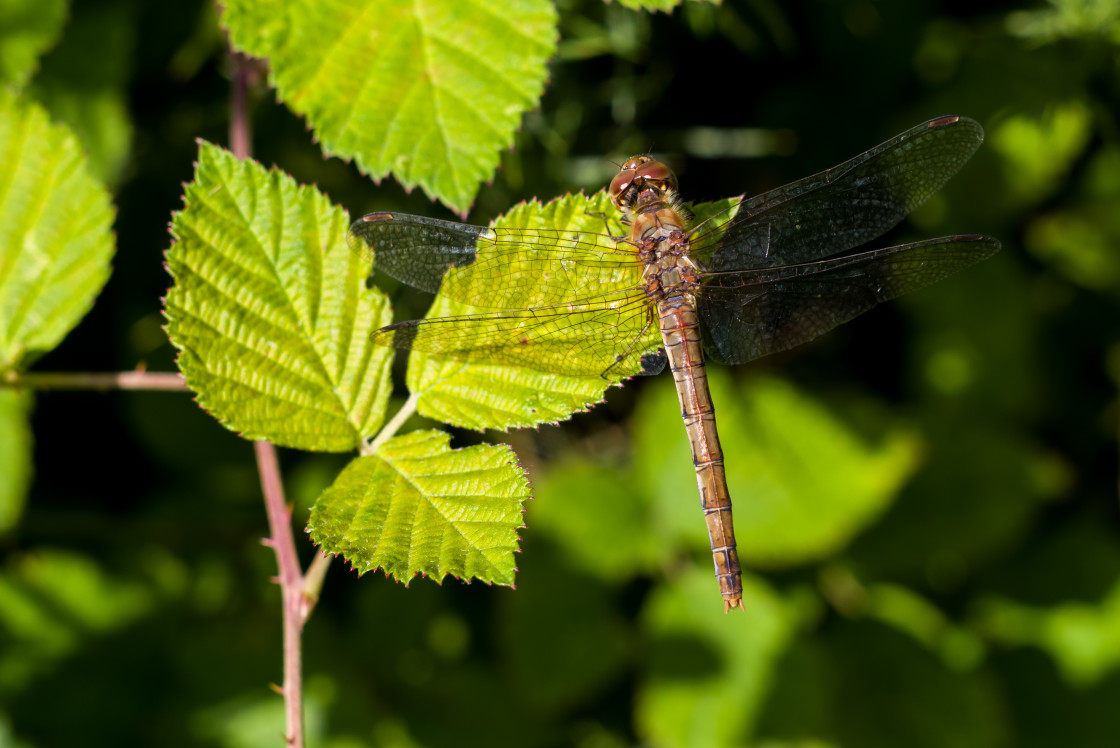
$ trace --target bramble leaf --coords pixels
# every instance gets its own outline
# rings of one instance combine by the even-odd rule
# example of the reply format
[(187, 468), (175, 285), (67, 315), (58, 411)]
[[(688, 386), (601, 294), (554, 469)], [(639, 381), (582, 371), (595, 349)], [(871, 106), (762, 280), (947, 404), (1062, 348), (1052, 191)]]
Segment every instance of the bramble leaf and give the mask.
[(83, 317), (108, 278), (115, 241), (111, 229), (113, 212), (108, 193), (90, 174), (84, 153), (68, 127), (50, 123), (44, 110), (37, 105), (20, 101), (0, 86), (0, 218), (0, 371), (25, 367), (38, 356), (54, 348)]
[[(456, 426), (475, 429), (496, 428), (503, 429), (558, 422), (600, 401), (612, 381), (601, 376), (574, 376), (549, 373), (549, 365), (543, 364), (538, 368), (503, 365), (472, 364), (414, 351), (409, 358), (407, 382), (410, 391), (419, 397), (419, 413)], [(495, 222), (496, 227), (547, 228), (563, 231), (609, 231), (611, 235), (620, 236), (625, 233), (603, 191), (589, 198), (582, 195), (569, 195), (544, 204), (534, 201), (520, 204)], [(453, 316), (477, 310), (439, 294), (425, 318)], [(530, 289), (525, 306), (548, 303), (545, 297), (535, 298)], [(585, 335), (603, 335), (607, 332), (589, 324)], [(636, 283), (639, 269), (636, 263), (633, 271)], [(603, 213), (611, 216), (604, 227)], [(578, 355), (574, 345), (569, 355)]]
[[(524, 276), (527, 284), (503, 287), (505, 297), (516, 295), (516, 305), (509, 299), (483, 310), (438, 294), (427, 315), (428, 319), (515, 308), (542, 309), (610, 293), (618, 311), (575, 311), (559, 318), (554, 327), (533, 328), (526, 318), (525, 337), (518, 346), (514, 329), (493, 335), (476, 350), (464, 350), (459, 358), (414, 350), (409, 360), (408, 387), (419, 399), (419, 411), (426, 416), (471, 429), (510, 428), (555, 423), (602, 400), (606, 387), (641, 373), (644, 356), (656, 353), (662, 346), (654, 312), (641, 289), (641, 262), (624, 258), (633, 245), (611, 240), (628, 234), (605, 190), (590, 196), (568, 195), (543, 204), (535, 201), (520, 204), (493, 223), (496, 228), (550, 229), (558, 233), (582, 232), (585, 253), (594, 233), (603, 252), (620, 252), (617, 264), (583, 265), (576, 261), (546, 259), (531, 245), (519, 249), (520, 257), (503, 256), (503, 273)], [(487, 275), (493, 271), (492, 263), (479, 262), (449, 271), (459, 292), (487, 301)], [(731, 201), (701, 204), (694, 208), (698, 222), (726, 207)], [(490, 321), (481, 319), (456, 333), (471, 344), (472, 330), (482, 336)], [(436, 338), (444, 331), (434, 325), (416, 335), (421, 343)], [(555, 373), (560, 365), (581, 375)], [(564, 285), (552, 277), (563, 273)]]
[(390, 440), (373, 455), (356, 458), (315, 502), (309, 523), (312, 539), (328, 552), (343, 555), (360, 574), (378, 568), (407, 584), (418, 573), (440, 580), (446, 575), (512, 586), (516, 569), (513, 554), (518, 548), (518, 530), (522, 525), (522, 502), (529, 497), (528, 482), (511, 449), (504, 445), (482, 445), (461, 449), (450, 449), (448, 434), (437, 431), (417, 431)]
[(326, 153), (353, 160), (377, 181), (391, 172), (407, 189), (420, 185), (428, 195), (463, 213), (468, 209), (481, 182), (492, 177), (502, 149), (511, 147), (523, 113), (537, 105), (547, 76), (546, 63), (556, 50), (556, 12), (551, 2), (532, 0), (486, 3), (434, 0), (420, 4), (397, 0), (382, 0), (332, 4), (328, 10), (314, 0), (230, 0), (222, 19), (237, 50), (269, 60), (271, 80), (281, 98), (294, 112), (306, 117)]
[(311, 450), (348, 451), (370, 436), (382, 422), (389, 393), (390, 350), (373, 345), (369, 332), (388, 322), (389, 306), (380, 291), (366, 288), (367, 267), (344, 241), (349, 216), (313, 187), (301, 186), (277, 169), (267, 171), (256, 162), (239, 160), (219, 147), (202, 142), (194, 181), (187, 186), (184, 210), (173, 216), (172, 231), (177, 240), (166, 256), (174, 282), (165, 303), (169, 337), (180, 351), (179, 366), (201, 405), (228, 427), (251, 439), (267, 439), (281, 445)]

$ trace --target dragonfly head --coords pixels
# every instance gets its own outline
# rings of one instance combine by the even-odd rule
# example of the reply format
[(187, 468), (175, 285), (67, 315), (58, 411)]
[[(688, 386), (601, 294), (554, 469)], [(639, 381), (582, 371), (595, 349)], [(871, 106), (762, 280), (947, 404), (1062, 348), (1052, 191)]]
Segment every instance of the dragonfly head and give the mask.
[(612, 202), (622, 212), (631, 212), (651, 202), (671, 202), (677, 188), (677, 179), (669, 167), (647, 155), (631, 157), (621, 166), (620, 171), (611, 181), (609, 191)]

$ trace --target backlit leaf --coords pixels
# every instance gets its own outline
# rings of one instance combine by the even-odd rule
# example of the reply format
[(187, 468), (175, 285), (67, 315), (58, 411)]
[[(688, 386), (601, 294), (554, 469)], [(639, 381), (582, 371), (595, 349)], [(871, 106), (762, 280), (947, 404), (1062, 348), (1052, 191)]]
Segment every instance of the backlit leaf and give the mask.
[[(557, 334), (535, 330), (526, 333), (526, 345), (468, 351), (461, 360), (414, 351), (409, 360), (408, 388), (419, 397), (421, 414), (471, 429), (520, 427), (560, 421), (602, 399), (607, 388), (641, 372), (643, 356), (657, 352), (662, 346), (653, 310), (639, 289), (621, 298), (631, 311), (618, 315), (577, 311), (559, 318)], [(557, 285), (531, 284), (545, 275), (524, 270), (526, 285), (503, 291), (517, 294), (516, 304), (505, 298), (491, 308), (481, 309), (438, 295), (426, 318), (494, 312), (494, 309), (543, 308), (621, 289), (638, 289), (641, 283), (641, 264), (635, 260), (631, 265), (621, 255), (618, 267), (581, 265), (575, 262), (556, 263), (551, 272), (564, 274), (569, 291), (559, 292)], [(597, 241), (602, 250), (626, 252), (629, 245), (611, 240), (628, 234), (605, 190), (590, 196), (568, 195), (543, 204), (535, 201), (520, 204), (496, 221), (494, 227), (542, 229), (603, 235)], [(474, 298), (486, 298), (486, 274), (493, 271), (485, 262), (452, 269), (448, 274), (462, 294), (478, 285)], [(515, 275), (540, 258), (527, 246), (522, 255), (503, 258), (503, 271)], [(696, 205), (694, 211), (699, 221), (728, 206), (729, 201)], [(580, 375), (554, 373), (560, 365), (581, 371)], [(486, 320), (480, 320), (471, 327), (480, 333), (486, 329)]]
[(462, 213), (469, 207), (480, 183), (493, 177), (501, 150), (510, 147), (524, 112), (536, 106), (547, 76), (546, 63), (556, 48), (556, 10), (547, 0), (515, 0), (499, 3), (428, 0), (420, 4), (403, 0), (370, 0), (323, 3), (310, 0), (232, 0), (226, 3), (223, 20), (237, 49), (269, 60), (271, 78), (283, 102), (308, 120), (325, 152), (353, 160), (377, 181), (391, 172), (407, 189), (419, 185), (427, 194)]
[(506, 445), (483, 445), (457, 450), (449, 449), (449, 435), (436, 431), (413, 432), (386, 442), (375, 455), (356, 458), (315, 503), (308, 526), (313, 540), (328, 552), (343, 555), (360, 574), (377, 568), (406, 583), (419, 573), (440, 580), (446, 575), (512, 586), (516, 569), (513, 554), (518, 548), (518, 530), (522, 525), (522, 503), (529, 495), (527, 480), (512, 451)]
[[(407, 383), (410, 391), (419, 396), (419, 413), (458, 426), (475, 429), (520, 427), (561, 421), (599, 401), (612, 381), (602, 376), (574, 376), (551, 374), (547, 362), (536, 368), (501, 365), (471, 364), (440, 359), (416, 350), (410, 357)], [(544, 204), (534, 201), (519, 205), (494, 223), (499, 227), (550, 228), (565, 231), (609, 232), (614, 237), (625, 233), (604, 191), (589, 198), (582, 195), (569, 195)], [(438, 295), (425, 318), (451, 316), (479, 310)], [(531, 290), (526, 293), (525, 307), (547, 303), (543, 296), (536, 298)], [(599, 327), (588, 324), (583, 334), (593, 337), (602, 334)], [(605, 226), (603, 213), (611, 216)], [(574, 344), (569, 355), (578, 354)]]
[(25, 367), (37, 357), (55, 347), (91, 307), (94, 299), (108, 279), (115, 241), (110, 228), (114, 214), (107, 192), (89, 173), (85, 156), (70, 129), (50, 123), (44, 110), (37, 105), (19, 101), (0, 86), (0, 208), (0, 370)]
[(388, 322), (389, 308), (380, 292), (365, 287), (368, 269), (344, 241), (349, 216), (312, 187), (300, 186), (277, 169), (267, 171), (256, 162), (239, 160), (217, 146), (202, 142), (194, 181), (186, 187), (186, 208), (175, 215), (171, 229), (177, 240), (166, 257), (175, 282), (166, 299), (169, 336), (180, 351), (179, 366), (202, 406), (231, 429), (251, 439), (267, 439), (281, 445), (313, 450), (348, 451), (370, 436), (382, 422), (389, 392), (389, 350), (373, 345), (369, 332)]

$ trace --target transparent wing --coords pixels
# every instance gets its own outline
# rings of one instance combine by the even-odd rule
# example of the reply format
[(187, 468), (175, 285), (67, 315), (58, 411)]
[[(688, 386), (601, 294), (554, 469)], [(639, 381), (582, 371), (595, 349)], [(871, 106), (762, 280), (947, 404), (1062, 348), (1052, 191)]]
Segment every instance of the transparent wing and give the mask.
[(948, 116), (925, 122), (838, 166), (743, 201), (729, 209), (738, 211), (722, 231), (718, 215), (692, 229), (692, 255), (705, 271), (724, 272), (794, 265), (810, 262), (848, 250), (879, 237), (940, 188), (971, 157), (983, 140), (982, 126), (967, 117)]
[(811, 263), (748, 271), (713, 274), (705, 277), (698, 298), (706, 355), (713, 360), (735, 364), (794, 347), (824, 333), (884, 301), (932, 283), (997, 253), (1001, 244), (994, 238), (976, 235), (958, 235), (874, 250)]
[(384, 327), (373, 336), (376, 343), (407, 351), (417, 350), (438, 357), (475, 364), (520, 366), (549, 373), (578, 376), (602, 376), (614, 380), (636, 375), (657, 374), (666, 362), (660, 350), (660, 336), (652, 315), (649, 301), (638, 288), (627, 291), (591, 297), (559, 306), (546, 306), (517, 311), (461, 315), (403, 322)]
[(632, 244), (606, 234), (550, 229), (482, 227), (399, 213), (371, 213), (354, 222), (349, 233), (350, 246), (387, 274), (418, 289), (441, 294), (479, 309), (498, 310), (557, 305), (597, 292), (608, 293), (633, 287), (640, 280), (641, 270)]

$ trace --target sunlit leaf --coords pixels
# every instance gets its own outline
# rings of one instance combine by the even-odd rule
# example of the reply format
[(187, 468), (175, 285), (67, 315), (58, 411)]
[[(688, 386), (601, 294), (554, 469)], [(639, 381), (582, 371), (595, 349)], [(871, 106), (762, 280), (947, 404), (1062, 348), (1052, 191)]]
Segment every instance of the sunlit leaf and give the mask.
[[(723, 446), (740, 560), (747, 565), (785, 566), (822, 558), (840, 549), (882, 512), (917, 465), (917, 445), (913, 436), (897, 429), (889, 431), (878, 443), (872, 443), (811, 398), (777, 379), (753, 378), (733, 389), (724, 369), (709, 366), (709, 377)], [(706, 530), (699, 511), (696, 483), (676, 395), (671, 386), (648, 389), (638, 420), (638, 472), (655, 498), (658, 530), (661, 535), (688, 537), (694, 545), (707, 544)]]
[(684, 0), (617, 0), (618, 4), (624, 7), (634, 10), (643, 10), (653, 12), (659, 11), (670, 12), (679, 5), (683, 4)]
[[(473, 429), (520, 427), (561, 421), (601, 400), (611, 381), (603, 376), (573, 376), (550, 374), (547, 362), (537, 368), (476, 364), (443, 360), (416, 350), (410, 357), (407, 383), (410, 391), (419, 396), (419, 413), (447, 423)], [(573, 231), (608, 232), (615, 237), (625, 233), (605, 193), (600, 192), (591, 198), (580, 195), (571, 195), (543, 204), (535, 201), (519, 205), (494, 224), (501, 227), (544, 228)], [(426, 318), (449, 316), (478, 311), (438, 295)], [(581, 335), (593, 337), (605, 334), (600, 326), (588, 323), (583, 330), (572, 330), (574, 340)], [(525, 307), (547, 304), (547, 297), (529, 289), (523, 302)], [(577, 356), (578, 339), (568, 351), (568, 355)], [(468, 268), (451, 271), (470, 273)], [(611, 216), (605, 225), (603, 214)], [(620, 351), (628, 343), (620, 343)]]
[(361, 573), (379, 568), (406, 583), (419, 573), (440, 580), (446, 575), (512, 586), (515, 570), (513, 553), (518, 549), (518, 529), (522, 526), (522, 501), (528, 498), (528, 482), (512, 451), (504, 445), (483, 445), (457, 450), (450, 449), (447, 433), (426, 430), (394, 438), (381, 447), (375, 455), (356, 458), (315, 503), (308, 527), (313, 539), (327, 552), (341, 554)]
[(171, 229), (177, 240), (166, 257), (175, 282), (165, 301), (169, 336), (180, 351), (179, 365), (201, 405), (225, 425), (251, 439), (267, 439), (288, 447), (347, 452), (371, 435), (382, 422), (389, 392), (389, 350), (373, 345), (369, 332), (388, 321), (389, 311), (384, 296), (364, 283), (369, 270), (345, 243), (348, 216), (312, 187), (300, 186), (278, 170), (267, 171), (254, 161), (241, 161), (217, 146), (202, 142), (194, 181), (187, 186), (184, 210), (175, 215)]
[(0, 535), (14, 527), (21, 516), (32, 474), (32, 436), (28, 422), (30, 398), (27, 394), (0, 388)]
[[(530, 283), (545, 274), (519, 269), (532, 267), (534, 252), (527, 246), (522, 257), (503, 259), (503, 272), (526, 274), (526, 285), (505, 290), (518, 298), (497, 300), (493, 309), (542, 308), (597, 294), (636, 289), (617, 298), (632, 310), (615, 318), (598, 312), (572, 312), (552, 331), (530, 330), (521, 345), (499, 344), (492, 350), (484, 348), (466, 353), (466, 360), (442, 358), (416, 350), (410, 357), (408, 383), (410, 390), (419, 396), (421, 414), (467, 428), (507, 428), (557, 422), (601, 399), (608, 385), (638, 374), (643, 368), (643, 356), (657, 352), (663, 345), (649, 304), (640, 289), (641, 263), (620, 262), (616, 267), (584, 267), (575, 262), (559, 263), (550, 272), (565, 274), (568, 291), (559, 294), (557, 287)], [(597, 241), (605, 251), (627, 250), (610, 238), (628, 235), (604, 190), (590, 197), (570, 195), (542, 204), (535, 201), (519, 205), (495, 222), (495, 226), (585, 232), (602, 235)], [(486, 298), (488, 266), (478, 263), (449, 271), (448, 278), (461, 290), (479, 288), (471, 297)], [(427, 316), (431, 318), (477, 313), (481, 310), (438, 295)], [(728, 207), (730, 201), (694, 205), (697, 221)], [(559, 365), (581, 369), (586, 375), (553, 374)], [(475, 329), (483, 333), (487, 321), (479, 320)], [(470, 331), (463, 334), (470, 343)]]
[(990, 144), (1002, 158), (1007, 175), (1006, 186), (1015, 202), (1033, 203), (1046, 198), (1060, 183), (1059, 179), (1071, 168), (1073, 160), (1079, 156), (1089, 142), (1092, 113), (1089, 107), (1079, 99), (1052, 104), (1042, 117), (1023, 115), (1009, 117), (993, 129), (988, 138)]
[(40, 355), (54, 348), (88, 311), (109, 275), (115, 240), (110, 229), (114, 213), (105, 189), (89, 174), (85, 158), (75, 137), (66, 127), (49, 123), (46, 113), (37, 105), (18, 101), (0, 87), (0, 236), (0, 370), (24, 367)]
[[(621, 6), (635, 10), (642, 10), (652, 12), (660, 11), (670, 13), (676, 8), (684, 4), (685, 0), (614, 0)], [(709, 2), (715, 5), (719, 5), (722, 0), (692, 0), (695, 2)]]
[(9, 83), (21, 86), (36, 72), (40, 55), (55, 43), (66, 19), (68, 4), (67, 0), (5, 0), (0, 5), (0, 84)]
[(744, 579), (743, 604), (746, 612), (725, 615), (710, 578), (699, 570), (691, 570), (671, 585), (657, 588), (643, 612), (643, 629), (649, 645), (638, 693), (635, 718), (638, 733), (646, 742), (656, 745), (703, 748), (728, 745), (746, 745), (778, 659), (792, 634), (792, 617), (767, 584), (748, 575)]
[(469, 207), (480, 183), (492, 177), (502, 149), (509, 148), (524, 112), (536, 106), (547, 76), (546, 63), (556, 48), (556, 10), (546, 0), (521, 0), (499, 3), (464, 3), (453, 0), (435, 0), (422, 4), (391, 0), (323, 4), (308, 0), (235, 0), (225, 3), (224, 22), (237, 49), (269, 60), (271, 77), (282, 101), (308, 120), (326, 153), (354, 159), (360, 168), (379, 180), (391, 172), (407, 189), (419, 185), (432, 197), (463, 213)]

